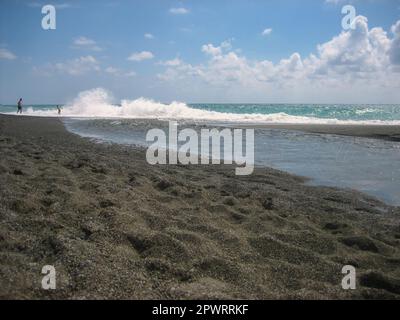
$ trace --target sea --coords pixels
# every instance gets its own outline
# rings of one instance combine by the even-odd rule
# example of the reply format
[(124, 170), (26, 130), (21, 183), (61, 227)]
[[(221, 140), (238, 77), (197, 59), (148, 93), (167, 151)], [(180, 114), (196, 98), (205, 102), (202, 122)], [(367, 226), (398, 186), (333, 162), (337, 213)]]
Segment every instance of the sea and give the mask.
[[(354, 189), (375, 197), (389, 204), (400, 206), (400, 142), (369, 138), (313, 133), (275, 128), (263, 128), (262, 125), (285, 124), (379, 125), (398, 126), (400, 132), (400, 105), (368, 104), (359, 105), (347, 104), (260, 104), (242, 103), (238, 104), (222, 103), (197, 103), (193, 104), (180, 102), (163, 103), (143, 98), (132, 100), (115, 101), (106, 90), (98, 89), (81, 93), (76, 99), (65, 105), (61, 105), (62, 113), (58, 115), (56, 105), (25, 105), (23, 114), (31, 116), (60, 117), (69, 131), (100, 143), (116, 143), (126, 145), (147, 146), (151, 143), (146, 141), (146, 134), (156, 122), (146, 120), (170, 120), (177, 121), (181, 129), (188, 127), (196, 128), (209, 127), (239, 127), (244, 125), (248, 128), (254, 125), (255, 131), (255, 165), (270, 167), (309, 178), (308, 184)], [(9, 114), (16, 114), (16, 105), (0, 105), (0, 113)]]

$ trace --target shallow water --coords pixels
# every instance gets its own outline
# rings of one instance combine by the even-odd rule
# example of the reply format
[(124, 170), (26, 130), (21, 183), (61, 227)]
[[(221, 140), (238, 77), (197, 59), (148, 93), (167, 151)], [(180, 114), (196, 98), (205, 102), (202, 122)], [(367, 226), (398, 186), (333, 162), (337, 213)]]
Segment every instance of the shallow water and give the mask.
[[(350, 188), (358, 190), (374, 196), (390, 204), (400, 205), (400, 143), (374, 139), (323, 134), (316, 134), (277, 129), (256, 129), (255, 134), (255, 164), (279, 169), (291, 173), (311, 178), (310, 184)], [(86, 137), (122, 144), (149, 145), (145, 140), (146, 132), (154, 127), (154, 123), (144, 120), (138, 120), (116, 119), (112, 120), (102, 119), (93, 120), (83, 119), (65, 119), (64, 121), (68, 130)], [(180, 123), (180, 130), (189, 126), (198, 130), (203, 126), (190, 123)], [(161, 127), (167, 134), (168, 128), (165, 122)]]

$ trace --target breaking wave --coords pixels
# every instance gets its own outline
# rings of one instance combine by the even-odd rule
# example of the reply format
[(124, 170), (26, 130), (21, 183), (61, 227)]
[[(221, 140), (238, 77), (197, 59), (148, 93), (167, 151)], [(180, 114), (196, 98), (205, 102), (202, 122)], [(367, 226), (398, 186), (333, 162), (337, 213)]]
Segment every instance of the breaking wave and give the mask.
[[(252, 113), (246, 113), (242, 114), (204, 110), (191, 107), (182, 102), (173, 102), (169, 104), (160, 103), (149, 99), (141, 98), (134, 100), (122, 100), (120, 104), (116, 104), (112, 96), (107, 90), (100, 88), (90, 90), (81, 92), (72, 102), (64, 106), (62, 112), (62, 117), (85, 118), (116, 118), (139, 119), (180, 120), (209, 121), (223, 122), (266, 123), (276, 124), (280, 123), (291, 124), (375, 124), (400, 125), (400, 120), (385, 121), (381, 120), (344, 120), (321, 118), (306, 116), (296, 116), (281, 112), (268, 114)], [(54, 109), (40, 110), (30, 107), (25, 110), (25, 115), (38, 116), (58, 116)]]

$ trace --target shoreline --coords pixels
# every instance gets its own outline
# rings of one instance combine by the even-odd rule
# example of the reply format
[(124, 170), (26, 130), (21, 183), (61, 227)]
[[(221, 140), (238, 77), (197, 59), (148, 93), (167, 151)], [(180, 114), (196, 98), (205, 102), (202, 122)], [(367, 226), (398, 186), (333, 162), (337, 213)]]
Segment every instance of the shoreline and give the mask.
[[(224, 126), (242, 128), (267, 129), (274, 129), (300, 131), (309, 133), (326, 134), (349, 136), (386, 140), (389, 141), (400, 142), (400, 125), (365, 124), (302, 124), (280, 123), (263, 124), (255, 123), (248, 124), (244, 123), (233, 123), (225, 123), (221, 125)], [(54, 119), (67, 119), (81, 118), (79, 117), (61, 116), (54, 115), (54, 117), (42, 116), (35, 116), (24, 114), (21, 115), (7, 114), (0, 113), (0, 117), (12, 117), (19, 116), (31, 118)], [(119, 118), (121, 117), (110, 118), (106, 117), (90, 118), (80, 117), (83, 119), (88, 120), (95, 119), (130, 120), (154, 122), (168, 122), (168, 120), (164, 120), (144, 118)], [(191, 121), (196, 124), (196, 120), (188, 120), (182, 119), (178, 121)]]
[[(253, 125), (250, 127), (257, 129), (277, 129), (301, 131), (309, 133), (326, 134), (349, 136), (367, 138), (387, 140), (388, 141), (400, 142), (400, 126), (396, 125), (347, 125), (325, 124), (267, 124), (265, 125)], [(246, 128), (249, 126), (240, 126)]]
[[(230, 166), (148, 166), (142, 149), (111, 144), (97, 144), (68, 132), (58, 118), (21, 117), (0, 115), (0, 236), (1, 242), (0, 259), (0, 298), (35, 299), (273, 299), (400, 299), (400, 208), (387, 205), (374, 198), (356, 191), (305, 185), (302, 178), (269, 168), (256, 168), (252, 176), (238, 178)], [(40, 289), (41, 267), (53, 263), (58, 273), (58, 290), (50, 293)], [(346, 291), (341, 288), (341, 268), (347, 264), (355, 265), (359, 279), (357, 290)], [(398, 134), (380, 129), (378, 136)]]

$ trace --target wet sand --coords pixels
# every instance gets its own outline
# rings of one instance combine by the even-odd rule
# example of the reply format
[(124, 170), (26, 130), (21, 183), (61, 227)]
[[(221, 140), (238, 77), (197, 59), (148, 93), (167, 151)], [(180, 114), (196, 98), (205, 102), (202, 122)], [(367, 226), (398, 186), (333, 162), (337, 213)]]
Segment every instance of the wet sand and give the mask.
[[(400, 299), (400, 208), (391, 207), (371, 197), (355, 191), (303, 185), (305, 179), (267, 168), (257, 168), (253, 176), (237, 177), (230, 166), (151, 166), (146, 163), (144, 149), (107, 144), (97, 144), (67, 132), (59, 119), (0, 116), (0, 298), (29, 299), (241, 299)], [(57, 289), (51, 292), (41, 289), (41, 270), (44, 265), (54, 265), (57, 272)], [(348, 291), (341, 289), (342, 267), (349, 264), (357, 269), (357, 289)], [(397, 136), (381, 128), (378, 135)], [(362, 134), (351, 131), (349, 126), (344, 134)]]

